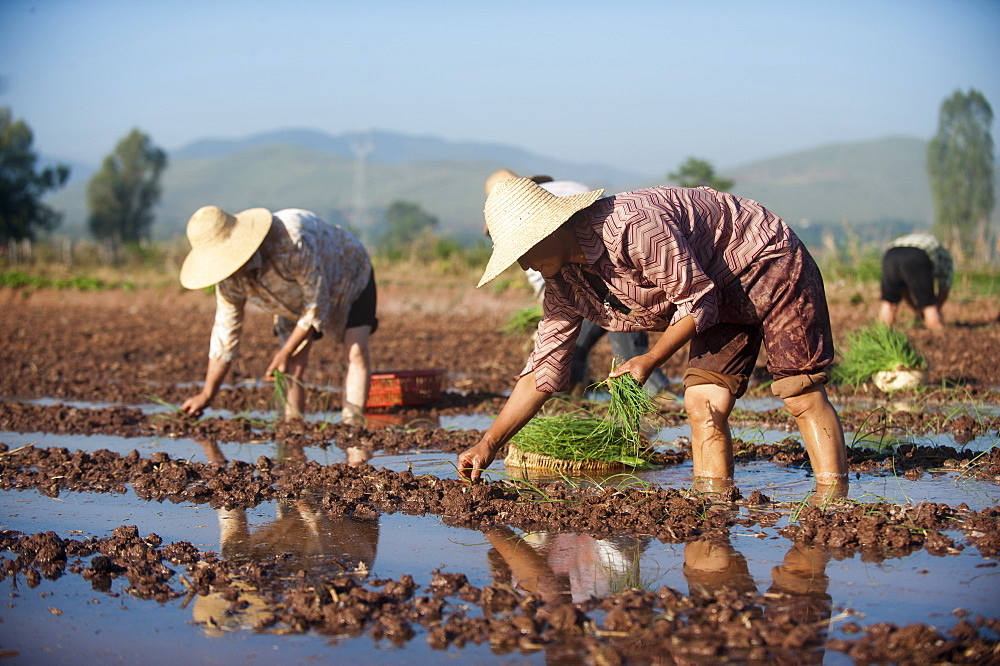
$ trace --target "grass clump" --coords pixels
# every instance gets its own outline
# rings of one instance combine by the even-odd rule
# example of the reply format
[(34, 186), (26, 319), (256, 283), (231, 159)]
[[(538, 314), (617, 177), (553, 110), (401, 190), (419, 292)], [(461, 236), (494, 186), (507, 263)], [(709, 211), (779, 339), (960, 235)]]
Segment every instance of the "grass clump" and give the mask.
[(283, 410), (287, 404), (289, 391), (293, 384), (302, 385), (293, 375), (275, 369), (272, 374), (274, 387), (271, 401), (275, 409), (279, 411)]
[(135, 284), (127, 281), (108, 283), (98, 278), (89, 276), (75, 276), (67, 278), (49, 278), (36, 275), (31, 275), (15, 270), (0, 271), (0, 287), (23, 288), (44, 288), (71, 289), (79, 291), (100, 291), (108, 289), (116, 289), (135, 290)]
[(856, 388), (869, 380), (878, 372), (900, 370), (923, 370), (926, 366), (926, 360), (922, 354), (914, 348), (906, 335), (902, 331), (888, 327), (880, 323), (874, 323), (848, 336), (846, 342), (848, 351), (843, 356), (843, 361), (832, 369), (832, 377), (835, 382), (850, 385)]
[(512, 314), (502, 328), (501, 331), (508, 335), (524, 335), (535, 331), (543, 315), (541, 306), (536, 305), (525, 308)]

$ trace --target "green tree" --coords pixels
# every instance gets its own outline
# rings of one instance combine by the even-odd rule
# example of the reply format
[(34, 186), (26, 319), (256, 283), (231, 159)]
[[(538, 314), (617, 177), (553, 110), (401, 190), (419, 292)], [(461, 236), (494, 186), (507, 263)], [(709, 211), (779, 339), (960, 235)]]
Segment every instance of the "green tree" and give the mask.
[(65, 164), (36, 171), (37, 156), (32, 149), (33, 135), (29, 126), (22, 120), (14, 120), (10, 107), (0, 108), (0, 239), (5, 245), (8, 240), (34, 239), (36, 230), (50, 230), (56, 227), (62, 219), (60, 214), (40, 202), (46, 191), (63, 186), (69, 177), (70, 169)]
[(680, 187), (692, 187), (707, 186), (720, 191), (729, 191), (736, 183), (732, 180), (716, 176), (713, 166), (707, 161), (692, 157), (689, 157), (680, 167), (676, 173), (669, 173), (667, 179), (672, 182), (676, 182)]
[(957, 91), (942, 103), (937, 132), (928, 145), (927, 167), (935, 208), (935, 229), (950, 246), (964, 253), (985, 247), (989, 219), (995, 204), (994, 185), (994, 153), (991, 132), (993, 113), (989, 103), (980, 92), (970, 88), (968, 93)]
[(398, 200), (390, 205), (385, 214), (385, 226), (378, 242), (378, 247), (391, 256), (398, 258), (406, 248), (410, 247), (414, 241), (426, 231), (433, 229), (438, 226), (438, 218), (426, 212), (416, 203)]
[(159, 179), (167, 164), (166, 153), (154, 145), (149, 137), (137, 129), (133, 129), (104, 160), (101, 168), (89, 182), (87, 192), (90, 232), (98, 239), (111, 241), (116, 245), (122, 243), (135, 243), (143, 239), (148, 239), (154, 218), (152, 210), (161, 195)]

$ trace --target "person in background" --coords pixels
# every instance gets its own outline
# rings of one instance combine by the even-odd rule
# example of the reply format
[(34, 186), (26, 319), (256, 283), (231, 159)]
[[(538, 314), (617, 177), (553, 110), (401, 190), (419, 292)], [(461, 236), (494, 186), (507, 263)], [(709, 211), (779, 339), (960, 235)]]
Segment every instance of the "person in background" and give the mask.
[(904, 300), (920, 315), (927, 328), (934, 332), (941, 332), (943, 328), (942, 308), (948, 297), (953, 277), (953, 262), (950, 253), (933, 235), (922, 231), (896, 238), (882, 257), (881, 298), (878, 320), (887, 326), (893, 326), (900, 302)]
[(767, 352), (772, 392), (781, 398), (799, 427), (820, 495), (847, 493), (846, 447), (841, 422), (824, 389), (834, 352), (831, 326), (821, 273), (806, 248), (783, 220), (756, 202), (708, 188), (655, 187), (602, 198), (602, 191), (557, 198), (527, 178), (498, 182), (486, 202), (485, 217), (495, 245), (478, 287), (488, 283), (514, 263), (542, 272), (546, 282), (542, 320), (536, 333), (534, 348), (505, 406), (477, 444), (460, 454), (457, 466), (462, 477), (476, 482), (503, 446), (536, 414), (549, 397), (567, 386), (575, 341), (585, 317), (609, 330), (663, 330), (652, 349), (619, 365), (611, 375), (630, 374), (643, 385), (653, 371), (690, 342), (688, 366), (684, 376), (684, 402), (691, 428), (694, 479), (727, 481), (733, 477), (733, 443), (728, 421), (736, 400), (746, 391), (762, 342)]
[(181, 268), (180, 281), (187, 289), (199, 289), (215, 285), (217, 308), (210, 340), (208, 368), (203, 389), (182, 404), (184, 413), (198, 415), (211, 404), (238, 352), (246, 303), (253, 303), (274, 316), (274, 332), (280, 344), (266, 370), (265, 379), (273, 382), (276, 372), (287, 373), (290, 379), (286, 387), (285, 419), (301, 419), (306, 403), (304, 380), (310, 346), (325, 334), (343, 343), (346, 369), (343, 393), (343, 422), (362, 423), (371, 379), (369, 337), (376, 329), (376, 284), (369, 255), (359, 240), (345, 229), (327, 223), (311, 212), (299, 209), (285, 209), (274, 213), (262, 208), (247, 209), (234, 216), (215, 206), (206, 206), (196, 211), (187, 224), (187, 235), (192, 247)]
[[(648, 350), (648, 333), (644, 331), (609, 332), (589, 320), (584, 319), (577, 339), (571, 367), (569, 392), (575, 395), (583, 395), (588, 385), (588, 368), (590, 351), (607, 333), (613, 355), (625, 361)], [(557, 181), (546, 175), (536, 175), (528, 178), (555, 196), (569, 196), (594, 191), (589, 187), (576, 181), (562, 180)], [(656, 368), (645, 386), (650, 394), (659, 396), (665, 400), (676, 401), (677, 397), (669, 392), (669, 383), (661, 368)], [(544, 277), (537, 271), (528, 268), (525, 273), (536, 297), (544, 299)], [(485, 186), (487, 197), (498, 182), (519, 177), (508, 169), (501, 169), (490, 175)]]

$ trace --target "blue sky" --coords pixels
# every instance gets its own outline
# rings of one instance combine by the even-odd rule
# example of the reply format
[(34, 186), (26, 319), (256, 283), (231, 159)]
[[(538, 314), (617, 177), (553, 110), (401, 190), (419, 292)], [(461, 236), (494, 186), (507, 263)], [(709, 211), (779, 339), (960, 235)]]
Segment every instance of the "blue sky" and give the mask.
[(635, 0), (520, 2), (385, 1), (381, 0), (246, 2), (110, 0), (0, 0), (0, 103), (33, 127), (36, 149), (43, 154), (97, 164), (131, 128), (138, 127), (168, 151), (202, 138), (236, 138), (271, 129), (310, 128), (334, 134), (372, 128), (461, 140), (505, 143), (568, 161), (602, 163), (654, 175), (665, 174), (689, 156), (700, 156), (721, 168), (825, 144), (902, 135), (929, 138), (935, 132), (940, 102), (957, 89), (978, 88), (1000, 114), (1000, 0), (909, 0), (821, 2), (640, 2)]

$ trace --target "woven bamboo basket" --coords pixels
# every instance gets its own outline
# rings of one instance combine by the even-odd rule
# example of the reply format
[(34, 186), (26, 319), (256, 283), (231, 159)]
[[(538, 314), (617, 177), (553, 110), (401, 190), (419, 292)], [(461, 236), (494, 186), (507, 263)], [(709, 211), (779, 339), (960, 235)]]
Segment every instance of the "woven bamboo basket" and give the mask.
[(508, 443), (507, 453), (503, 463), (508, 466), (541, 469), (555, 469), (577, 471), (598, 471), (624, 469), (626, 464), (616, 461), (584, 460), (575, 460), (563, 459), (524, 450), (512, 443)]

